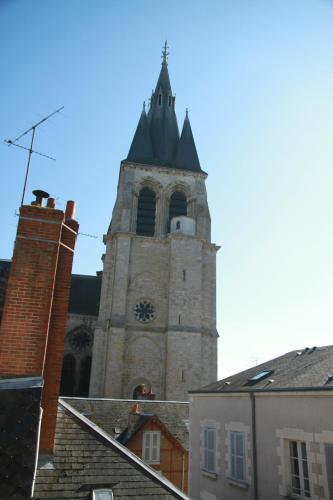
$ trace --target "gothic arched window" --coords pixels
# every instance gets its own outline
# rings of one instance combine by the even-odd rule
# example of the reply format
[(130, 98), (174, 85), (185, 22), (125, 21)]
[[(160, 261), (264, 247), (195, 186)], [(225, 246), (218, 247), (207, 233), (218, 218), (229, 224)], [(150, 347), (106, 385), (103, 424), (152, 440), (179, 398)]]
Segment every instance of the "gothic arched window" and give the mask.
[(80, 373), (79, 386), (78, 396), (83, 397), (88, 397), (89, 389), (90, 376), (91, 366), (91, 356), (85, 356), (81, 361), (80, 369)]
[(181, 191), (175, 191), (171, 196), (170, 200), (169, 209), (168, 232), (170, 232), (170, 223), (172, 218), (178, 216), (186, 216), (187, 214), (187, 200), (185, 194)]
[(71, 354), (66, 354), (63, 359), (61, 379), (60, 396), (70, 396), (74, 395), (75, 377), (76, 362), (75, 357)]
[(137, 215), (136, 234), (146, 236), (154, 236), (155, 230), (155, 220), (156, 198), (156, 193), (147, 187), (143, 187), (139, 193)]

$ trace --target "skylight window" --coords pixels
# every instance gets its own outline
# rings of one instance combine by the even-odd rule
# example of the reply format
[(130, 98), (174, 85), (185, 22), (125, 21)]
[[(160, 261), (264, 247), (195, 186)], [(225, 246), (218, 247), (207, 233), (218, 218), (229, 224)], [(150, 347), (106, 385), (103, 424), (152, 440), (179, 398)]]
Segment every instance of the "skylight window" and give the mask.
[(266, 369), (265, 369), (256, 373), (255, 375), (248, 379), (248, 384), (254, 384), (264, 379), (272, 374), (274, 370)]

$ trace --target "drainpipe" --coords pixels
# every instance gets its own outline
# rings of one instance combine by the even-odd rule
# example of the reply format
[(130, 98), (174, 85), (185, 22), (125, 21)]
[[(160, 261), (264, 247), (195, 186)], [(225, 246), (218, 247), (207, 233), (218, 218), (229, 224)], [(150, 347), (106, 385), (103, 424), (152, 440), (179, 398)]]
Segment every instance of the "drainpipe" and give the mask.
[(181, 488), (184, 492), (185, 491), (184, 486), (185, 488), (185, 453), (182, 453), (182, 473)]
[(251, 406), (252, 428), (252, 432), (253, 454), (253, 474), (254, 496), (254, 500), (258, 500), (258, 489), (257, 466), (257, 451), (256, 428), (256, 408), (255, 393), (250, 391)]

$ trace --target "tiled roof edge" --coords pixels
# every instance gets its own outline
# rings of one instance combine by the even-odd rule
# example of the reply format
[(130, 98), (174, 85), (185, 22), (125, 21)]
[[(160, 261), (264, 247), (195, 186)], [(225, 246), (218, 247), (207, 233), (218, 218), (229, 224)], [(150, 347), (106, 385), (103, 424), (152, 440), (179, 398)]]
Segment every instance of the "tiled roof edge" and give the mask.
[(18, 377), (16, 378), (8, 378), (0, 379), (0, 389), (27, 389), (43, 387), (43, 377)]
[(190, 500), (190, 498), (183, 492), (177, 488), (169, 481), (147, 465), (138, 457), (124, 446), (122, 445), (102, 429), (71, 406), (62, 399), (59, 399), (59, 404), (75, 417), (81, 421), (93, 431), (98, 434), (111, 444), (110, 445), (117, 449), (131, 461), (137, 465), (156, 480), (178, 498), (186, 500)]

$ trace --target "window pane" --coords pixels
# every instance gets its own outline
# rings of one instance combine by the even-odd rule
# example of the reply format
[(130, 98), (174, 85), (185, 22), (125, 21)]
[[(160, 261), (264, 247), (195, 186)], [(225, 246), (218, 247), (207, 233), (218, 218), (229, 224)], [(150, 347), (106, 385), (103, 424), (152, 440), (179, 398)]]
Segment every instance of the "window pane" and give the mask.
[(308, 478), (309, 477), (308, 470), (308, 464), (306, 460), (303, 460), (302, 462), (303, 470), (303, 474), (304, 478)]
[(290, 456), (293, 457), (298, 457), (297, 446), (297, 442), (295, 441), (290, 441)]
[(214, 453), (212, 451), (208, 451), (207, 455), (208, 457), (208, 469), (209, 471), (213, 471), (215, 470), (215, 466)]
[(208, 436), (208, 448), (211, 450), (213, 450), (215, 446), (215, 430), (213, 429), (209, 429)]
[(231, 461), (231, 476), (234, 480), (235, 479), (237, 478), (236, 471), (236, 460), (235, 456), (232, 456)]
[(240, 480), (244, 480), (243, 463), (243, 457), (238, 457), (236, 460), (236, 467), (237, 479)]
[(236, 454), (242, 456), (243, 454), (243, 434), (241, 433), (236, 433)]
[(307, 459), (306, 446), (306, 445), (303, 441), (301, 444), (302, 456), (302, 458), (306, 460)]
[(299, 463), (297, 458), (293, 459), (291, 459), (291, 467), (292, 475), (300, 476), (299, 475)]

